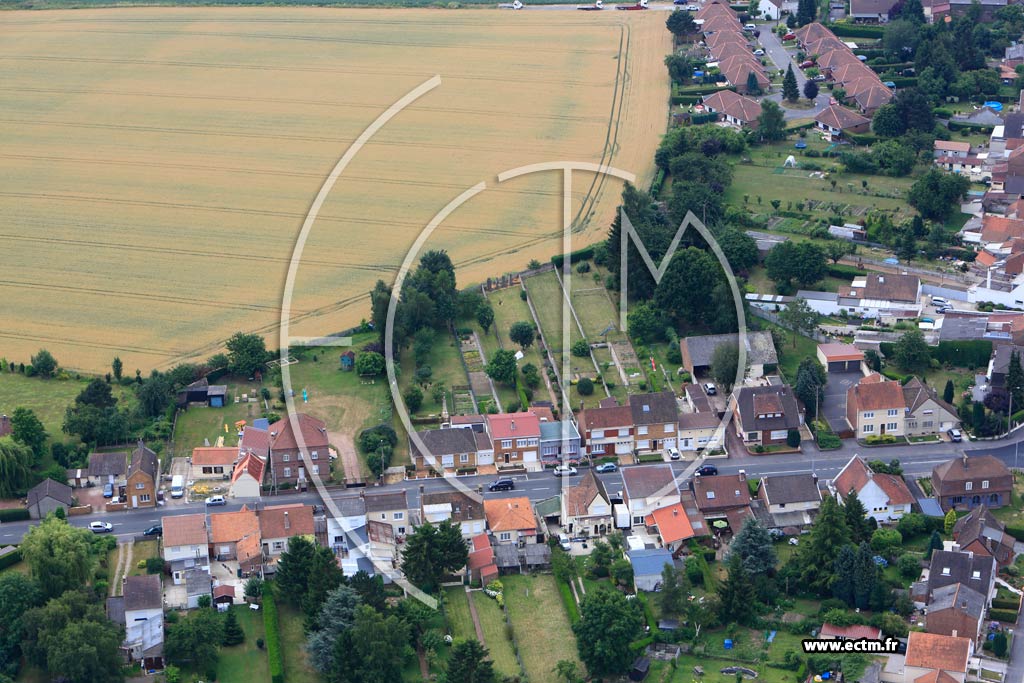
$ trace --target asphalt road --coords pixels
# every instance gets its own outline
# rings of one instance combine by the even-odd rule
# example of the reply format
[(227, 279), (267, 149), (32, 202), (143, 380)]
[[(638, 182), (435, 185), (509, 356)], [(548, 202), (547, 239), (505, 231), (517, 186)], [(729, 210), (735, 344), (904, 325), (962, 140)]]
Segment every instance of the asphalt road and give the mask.
[[(1024, 440), (1024, 432), (1018, 432), (1011, 439), (982, 444), (955, 444), (949, 443), (863, 448), (850, 440), (836, 451), (821, 452), (811, 444), (805, 445), (805, 453), (755, 456), (744, 453), (707, 461), (716, 465), (722, 474), (734, 474), (742, 470), (750, 477), (807, 472), (813, 472), (823, 479), (833, 478), (853, 455), (859, 454), (868, 459), (900, 460), (907, 475), (927, 475), (938, 464), (966, 452), (970, 455), (994, 454), (1013, 468), (1018, 464), (1020, 440)], [(112, 523), (114, 535), (124, 539), (139, 535), (148, 528), (159, 523), (163, 517), (207, 511), (202, 501), (189, 503), (174, 503), (167, 507), (110, 513), (101, 513), (71, 518), (71, 524), (85, 528), (90, 521), (101, 520)], [(578, 477), (570, 477), (562, 480), (547, 471), (514, 476), (516, 487), (515, 491), (490, 493), (485, 490), (486, 484), (493, 480), (492, 476), (459, 477), (459, 481), (489, 499), (524, 495), (534, 502), (556, 495), (562, 486), (572, 486)], [(446, 490), (451, 484), (444, 478), (403, 482), (388, 488), (403, 488), (408, 492), (409, 506), (418, 508), (420, 486), (427, 492)], [(245, 503), (251, 506), (292, 503), (323, 504), (322, 498), (314, 491), (302, 493), (291, 493), (265, 497)], [(17, 543), (35, 522), (0, 523), (0, 545)], [(622, 490), (621, 472), (598, 475), (610, 493)], [(694, 462), (679, 461), (671, 464), (678, 477), (688, 478), (688, 473), (703, 461)], [(210, 508), (210, 512), (239, 510), (242, 506), (241, 502), (231, 502), (225, 506)], [(330, 491), (331, 497), (350, 495), (359, 489), (336, 489)], [(633, 465), (629, 467), (644, 467), (650, 465)]]
[[(775, 22), (759, 24), (761, 33), (759, 41), (767, 56), (775, 65), (777, 69), (785, 70), (788, 64), (792, 63), (794, 72), (802, 98), (803, 88), (807, 78), (794, 60), (794, 56), (783, 46), (780, 37), (771, 30), (775, 27)], [(783, 101), (781, 93), (775, 93), (765, 98), (778, 102), (783, 109), (787, 120), (807, 118), (812, 118), (829, 106), (830, 93), (822, 87), (822, 91), (815, 100), (814, 108), (787, 108), (787, 103)]]

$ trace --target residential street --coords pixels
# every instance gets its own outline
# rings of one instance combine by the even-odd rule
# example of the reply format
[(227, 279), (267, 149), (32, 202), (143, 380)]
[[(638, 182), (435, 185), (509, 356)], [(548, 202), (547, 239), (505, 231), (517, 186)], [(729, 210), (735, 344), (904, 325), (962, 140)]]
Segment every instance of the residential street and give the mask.
[[(761, 33), (759, 40), (769, 59), (775, 64), (778, 69), (785, 70), (791, 62), (802, 98), (804, 84), (807, 79), (794, 61), (792, 56), (783, 46), (779, 36), (772, 31), (775, 23), (758, 24)], [(784, 110), (786, 120), (812, 118), (829, 106), (830, 96), (827, 90), (822, 87), (813, 107), (804, 109), (788, 108), (779, 91), (765, 98), (778, 102)]]
[[(805, 444), (803, 453), (759, 456), (735, 452), (727, 458), (707, 460), (717, 466), (722, 474), (732, 474), (743, 470), (750, 477), (812, 471), (825, 480), (833, 478), (853, 455), (859, 454), (867, 459), (900, 460), (906, 474), (928, 475), (935, 465), (966, 453), (970, 455), (993, 454), (1014, 468), (1019, 455), (1016, 447), (1024, 437), (1022, 430), (1014, 434), (1011, 440), (993, 442), (989, 445), (944, 443), (864, 448), (852, 441), (844, 442), (843, 447), (835, 451), (821, 452), (813, 445)], [(164, 507), (111, 513), (101, 513), (71, 518), (72, 525), (84, 527), (94, 520), (110, 521), (114, 527), (114, 534), (120, 538), (130, 538), (159, 523), (164, 516), (206, 512), (206, 505), (200, 501)], [(493, 476), (460, 477), (458, 481), (489, 498), (527, 496), (533, 501), (543, 500), (557, 494), (564, 481), (546, 471), (515, 475), (516, 490), (506, 492), (485, 492), (485, 485), (493, 480)], [(406, 481), (388, 488), (402, 488), (408, 491), (409, 507), (418, 507), (420, 485), (427, 492), (445, 490), (451, 485), (446, 479), (426, 479), (415, 481)], [(303, 493), (292, 493), (246, 501), (249, 507), (291, 503), (322, 504), (322, 499), (314, 490)], [(34, 522), (0, 523), (0, 545), (18, 542)], [(671, 463), (680, 480), (688, 479), (691, 472), (704, 460), (690, 461), (683, 460)], [(598, 475), (610, 493), (622, 490), (621, 472)], [(375, 490), (370, 486), (366, 489), (331, 488), (331, 497), (354, 495), (360, 490)], [(243, 503), (229, 500), (228, 505), (208, 509), (212, 512), (239, 510)], [(576, 478), (568, 478), (563, 485), (572, 486)], [(648, 467), (644, 464), (629, 467)]]

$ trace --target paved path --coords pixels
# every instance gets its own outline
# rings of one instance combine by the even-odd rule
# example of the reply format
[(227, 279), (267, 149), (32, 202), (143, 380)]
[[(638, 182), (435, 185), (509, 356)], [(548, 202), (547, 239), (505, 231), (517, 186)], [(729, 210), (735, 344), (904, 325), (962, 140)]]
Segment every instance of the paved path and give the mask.
[[(769, 59), (775, 64), (776, 68), (784, 71), (788, 64), (793, 64), (793, 69), (801, 95), (807, 78), (795, 62), (793, 56), (783, 45), (778, 35), (773, 32), (774, 23), (759, 24), (761, 33), (759, 40), (761, 45)], [(829, 106), (830, 94), (823, 87), (821, 92), (817, 97), (813, 108), (787, 108), (787, 104), (782, 99), (781, 93), (769, 94), (765, 99), (778, 102), (783, 109), (786, 120), (812, 118)]]
[(467, 586), (466, 591), (466, 597), (469, 605), (469, 609), (476, 633), (478, 641), (483, 645), (486, 646), (485, 639), (476, 609), (472, 594)]
[(1020, 610), (1014, 631), (1009, 654), (1009, 659), (1004, 680), (1008, 683), (1015, 683), (1020, 681), (1024, 681), (1024, 610)]
[(362, 482), (362, 477), (359, 460), (353, 440), (350, 435), (341, 433), (336, 431), (330, 431), (328, 434), (329, 442), (338, 449), (338, 457), (342, 466), (346, 483), (353, 484)]

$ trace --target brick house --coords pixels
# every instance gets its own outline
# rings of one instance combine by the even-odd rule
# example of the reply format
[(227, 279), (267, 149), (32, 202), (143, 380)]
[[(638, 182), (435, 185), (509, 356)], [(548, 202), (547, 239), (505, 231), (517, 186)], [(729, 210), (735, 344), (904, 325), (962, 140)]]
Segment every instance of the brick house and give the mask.
[(157, 500), (157, 491), (160, 472), (159, 459), (156, 453), (147, 447), (139, 440), (137, 447), (131, 454), (131, 458), (127, 476), (127, 502), (130, 508), (155, 507)]
[(587, 455), (595, 457), (632, 454), (634, 447), (634, 425), (630, 406), (609, 405), (596, 408), (583, 409), (579, 415), (579, 427)]
[(785, 384), (753, 387), (741, 387), (737, 389), (734, 413), (737, 434), (747, 444), (767, 446), (785, 444), (790, 430), (798, 430), (803, 422), (796, 399), (791, 389)]
[(909, 635), (903, 670), (903, 683), (915, 683), (919, 681), (934, 681), (938, 683), (962, 683), (966, 680), (969, 661), (973, 653), (973, 640), (966, 638), (910, 631)]
[(471, 470), (477, 467), (477, 449), (476, 432), (469, 428), (452, 427), (448, 428), (424, 430), (417, 433), (427, 451), (425, 454), (410, 437), (409, 441), (412, 460), (417, 470), (433, 470), (444, 475), (451, 475), (461, 470)]
[(741, 529), (745, 518), (751, 515), (751, 497), (745, 473), (741, 472), (734, 475), (697, 476), (692, 480), (693, 496), (697, 506), (709, 524), (719, 520), (725, 520), (735, 534)]
[(636, 436), (635, 449), (637, 453), (667, 451), (677, 446), (678, 428), (678, 409), (675, 396), (670, 390), (657, 393), (635, 394), (628, 397)]
[(934, 494), (944, 511), (951, 509), (965, 510), (984, 505), (990, 508), (997, 508), (1010, 503), (1013, 483), (1013, 476), (1005, 464), (992, 455), (967, 457), (966, 455), (936, 466), (931, 474)]
[(961, 583), (956, 583), (936, 589), (933, 593), (927, 607), (926, 628), (928, 633), (970, 638), (976, 645), (980, 646), (984, 625), (987, 600), (980, 592)]
[(487, 420), (495, 458), (498, 468), (525, 468), (531, 471), (538, 471), (541, 467), (539, 460), (540, 418), (532, 412), (520, 412), (488, 415)]
[(1015, 539), (1006, 532), (1005, 524), (993, 516), (986, 505), (982, 504), (957, 521), (953, 529), (953, 538), (964, 551), (972, 552), (983, 557), (993, 557), (1001, 568), (1012, 563), (1015, 555)]
[(287, 548), (288, 540), (295, 536), (307, 537), (310, 541), (314, 541), (314, 521), (312, 507), (299, 503), (282, 505), (268, 506), (258, 511), (257, 515), (259, 523), (263, 554), (266, 560), (276, 560)]
[(329, 470), (329, 437), (324, 422), (305, 413), (296, 413), (294, 419), (298, 425), (310, 471), (306, 470), (307, 465), (290, 417), (279, 420), (269, 426), (269, 444), (271, 483), (278, 488), (286, 484), (304, 489), (310, 473), (326, 475)]

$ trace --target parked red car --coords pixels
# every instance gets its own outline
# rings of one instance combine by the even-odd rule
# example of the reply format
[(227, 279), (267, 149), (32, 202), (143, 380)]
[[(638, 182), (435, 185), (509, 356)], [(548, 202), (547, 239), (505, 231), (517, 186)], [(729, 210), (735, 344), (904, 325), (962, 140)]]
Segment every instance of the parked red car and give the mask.
[(815, 62), (812, 60), (807, 60), (805, 61), (800, 63), (799, 66), (801, 69), (805, 69), (811, 67), (815, 65)]
[(795, 40), (796, 38), (795, 34), (793, 33), (788, 33), (783, 36), (782, 40), (784, 41), (788, 41)]

